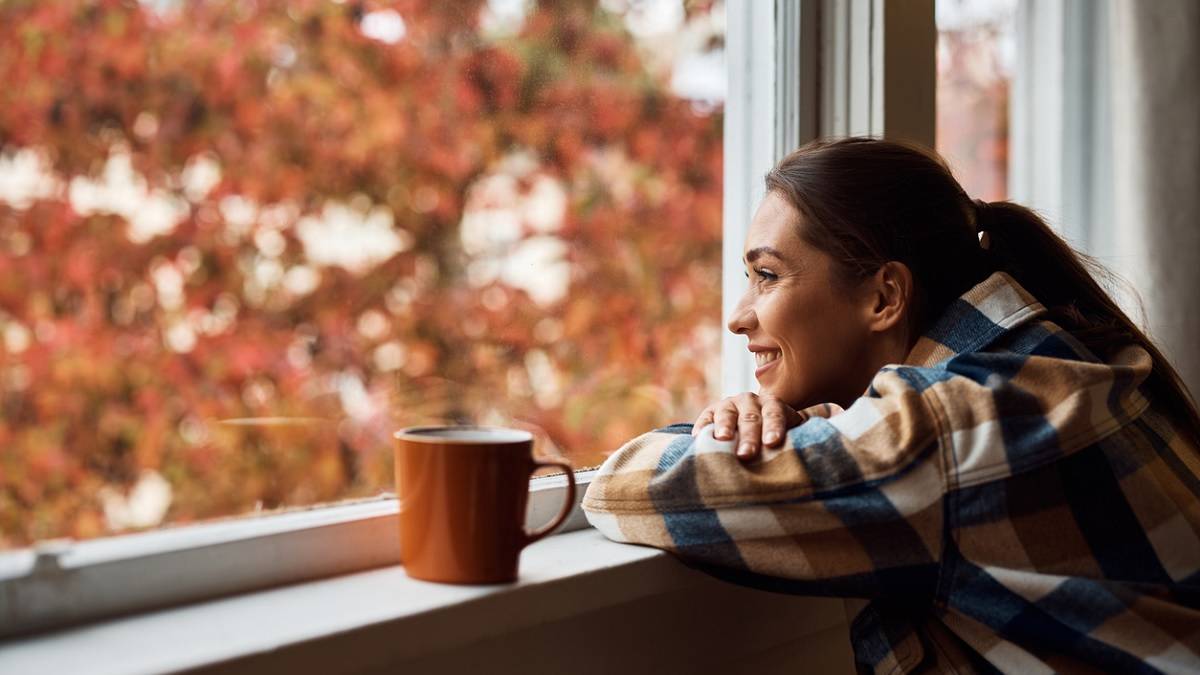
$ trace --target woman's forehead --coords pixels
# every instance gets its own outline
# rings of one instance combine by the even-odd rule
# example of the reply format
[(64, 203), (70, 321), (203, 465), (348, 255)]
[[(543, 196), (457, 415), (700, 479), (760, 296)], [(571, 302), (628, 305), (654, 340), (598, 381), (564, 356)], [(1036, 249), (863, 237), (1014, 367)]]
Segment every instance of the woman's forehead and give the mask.
[(769, 254), (779, 257), (800, 253), (803, 248), (803, 243), (799, 235), (800, 215), (787, 201), (775, 192), (771, 192), (764, 198), (749, 225), (745, 242), (744, 251), (747, 261), (754, 257)]

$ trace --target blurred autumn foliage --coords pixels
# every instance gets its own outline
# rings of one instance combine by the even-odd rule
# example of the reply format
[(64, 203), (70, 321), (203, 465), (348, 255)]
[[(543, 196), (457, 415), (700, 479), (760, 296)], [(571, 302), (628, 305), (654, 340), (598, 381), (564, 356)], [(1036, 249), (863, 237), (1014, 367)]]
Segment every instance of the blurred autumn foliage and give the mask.
[(938, 8), (947, 14), (962, 14), (951, 25), (938, 27), (936, 144), (938, 152), (946, 158), (959, 181), (972, 198), (994, 201), (1008, 199), (1009, 117), (1012, 65), (1005, 62), (1005, 49), (1013, 39), (1013, 0), (939, 0), (945, 7)]
[[(0, 159), (37, 162), (44, 179), (23, 203), (0, 201), (0, 548), (50, 537), (91, 537), (120, 530), (375, 494), (391, 488), (390, 430), (430, 418), (535, 424), (579, 466), (593, 464), (638, 431), (694, 414), (708, 396), (718, 342), (722, 114), (674, 94), (618, 16), (590, 0), (549, 0), (533, 4), (516, 32), (491, 35), (480, 22), (487, 3), (476, 0), (371, 2), (204, 0), (169, 2), (0, 0)], [(246, 425), (233, 435), (217, 419), (278, 417), (331, 419), (336, 439)], [(159, 516), (119, 517), (146, 475), (158, 476), (168, 495)], [(369, 16), (381, 17), (395, 39), (377, 39), (364, 29)], [(688, 18), (711, 10), (707, 3), (691, 3)], [(530, 241), (537, 255), (516, 255)]]

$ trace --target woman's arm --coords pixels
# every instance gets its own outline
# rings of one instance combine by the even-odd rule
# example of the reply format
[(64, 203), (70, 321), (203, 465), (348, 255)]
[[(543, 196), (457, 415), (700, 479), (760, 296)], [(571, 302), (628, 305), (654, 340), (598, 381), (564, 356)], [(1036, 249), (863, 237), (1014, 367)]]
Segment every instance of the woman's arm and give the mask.
[(815, 417), (789, 430), (781, 447), (763, 449), (760, 460), (744, 464), (735, 455), (737, 439), (717, 441), (710, 427), (694, 436), (678, 428), (645, 434), (629, 443), (607, 460), (582, 503), (591, 523), (612, 540), (648, 545), (673, 551), (689, 562), (719, 567), (726, 576), (769, 577), (797, 592), (866, 596), (932, 580), (940, 556), (944, 483), (939, 463), (939, 430), (933, 406), (911, 369), (880, 372), (869, 394), (832, 419)]

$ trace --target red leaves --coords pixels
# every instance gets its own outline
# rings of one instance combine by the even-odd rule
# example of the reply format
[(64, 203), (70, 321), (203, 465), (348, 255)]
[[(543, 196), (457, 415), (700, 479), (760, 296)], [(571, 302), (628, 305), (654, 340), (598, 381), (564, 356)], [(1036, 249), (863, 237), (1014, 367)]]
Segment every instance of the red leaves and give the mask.
[[(106, 530), (100, 487), (127, 491), (143, 470), (159, 473), (172, 485), (171, 522), (364, 494), (390, 488), (387, 429), (428, 419), (529, 420), (541, 425), (579, 464), (593, 464), (630, 434), (686, 416), (707, 397), (705, 360), (716, 358), (715, 345), (696, 336), (719, 326), (721, 143), (719, 114), (699, 115), (646, 72), (632, 38), (609, 23), (593, 25), (591, 4), (539, 3), (516, 38), (491, 43), (476, 31), (480, 1), (369, 3), (361, 9), (326, 2), (254, 3), (215, 0), (183, 3), (159, 15), (150, 3), (0, 3), (0, 145), (45, 151), (63, 191), (20, 210), (0, 203), (0, 343), (24, 348), (0, 351), (0, 547), (56, 535), (95, 536)], [(502, 260), (534, 235), (566, 244), (563, 298), (543, 305), (503, 276), (471, 277), (479, 256), (464, 250), (459, 226), (471, 187), (514, 160), (534, 164), (517, 178), (518, 197), (528, 197), (531, 175), (561, 185), (568, 198), (561, 220), (520, 214), (489, 255)], [(129, 240), (130, 221), (149, 205), (77, 215), (69, 202), (72, 177), (97, 177), (117, 152), (126, 152), (145, 189), (187, 201), (179, 223), (140, 244)], [(406, 244), (382, 262), (353, 271), (309, 260), (296, 226), (304, 218), (325, 218), (327, 202), (365, 222), (385, 208)], [(276, 415), (344, 418), (336, 444), (301, 436), (286, 447), (262, 437), (219, 437), (212, 425), (221, 418)], [(407, 29), (392, 45), (362, 35), (358, 21), (385, 4), (396, 7)], [(182, 171), (202, 153), (220, 168), (207, 190), (189, 190)], [(535, 258), (517, 272), (536, 283), (551, 283), (546, 262)], [(329, 236), (350, 236), (356, 221)]]

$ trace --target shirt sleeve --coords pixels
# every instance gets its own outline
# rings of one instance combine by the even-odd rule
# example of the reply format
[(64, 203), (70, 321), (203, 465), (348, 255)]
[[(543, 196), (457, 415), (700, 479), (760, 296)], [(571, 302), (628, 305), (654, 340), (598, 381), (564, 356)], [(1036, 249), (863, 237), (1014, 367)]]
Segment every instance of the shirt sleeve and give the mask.
[(647, 545), (671, 551), (690, 563), (714, 569), (731, 580), (793, 592), (869, 597), (933, 582), (941, 552), (943, 475), (939, 462), (939, 427), (926, 386), (915, 373), (899, 368), (878, 373), (869, 392), (841, 414), (829, 418), (817, 416), (790, 430), (781, 448), (765, 449), (759, 461), (745, 465), (735, 457), (736, 440), (716, 441), (709, 426), (695, 437), (675, 427), (638, 436), (608, 458), (588, 489), (582, 505), (591, 524), (613, 541)]

